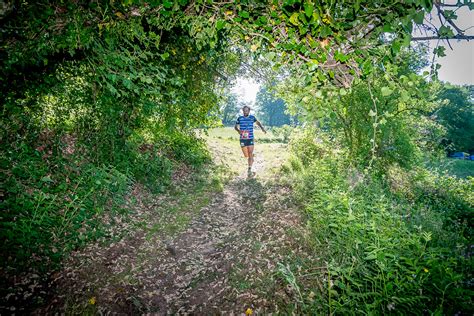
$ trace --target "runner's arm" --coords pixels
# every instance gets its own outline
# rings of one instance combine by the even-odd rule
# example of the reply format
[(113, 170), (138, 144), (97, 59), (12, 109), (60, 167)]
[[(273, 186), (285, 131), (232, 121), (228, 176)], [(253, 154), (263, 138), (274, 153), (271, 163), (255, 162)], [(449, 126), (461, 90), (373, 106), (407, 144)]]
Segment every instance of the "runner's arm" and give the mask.
[(265, 128), (264, 128), (260, 122), (260, 121), (257, 120), (256, 123), (262, 130), (266, 135), (267, 132)]
[(234, 128), (240, 135), (241, 132), (239, 128), (241, 126), (239, 124), (235, 124)]

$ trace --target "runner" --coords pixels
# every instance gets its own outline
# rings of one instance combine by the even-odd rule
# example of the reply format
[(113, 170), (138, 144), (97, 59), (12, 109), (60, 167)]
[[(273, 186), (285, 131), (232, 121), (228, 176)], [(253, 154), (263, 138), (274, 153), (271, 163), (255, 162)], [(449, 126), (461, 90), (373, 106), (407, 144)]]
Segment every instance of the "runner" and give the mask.
[(239, 133), (240, 137), (240, 144), (244, 155), (248, 160), (248, 176), (252, 176), (252, 167), (254, 159), (253, 160), (254, 143), (253, 124), (256, 123), (262, 130), (266, 135), (266, 130), (256, 118), (252, 115), (250, 115), (250, 106), (245, 106), (242, 108), (243, 114), (238, 117), (234, 128)]

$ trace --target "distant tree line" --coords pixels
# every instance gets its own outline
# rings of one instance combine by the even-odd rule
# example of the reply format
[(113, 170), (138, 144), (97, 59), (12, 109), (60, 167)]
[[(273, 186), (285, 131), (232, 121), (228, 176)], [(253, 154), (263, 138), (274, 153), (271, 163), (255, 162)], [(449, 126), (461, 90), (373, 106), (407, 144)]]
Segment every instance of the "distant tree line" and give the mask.
[(445, 147), (448, 154), (457, 151), (461, 151), (474, 153), (474, 86), (456, 86), (448, 84), (444, 86), (439, 94), (439, 98), (443, 104), (438, 111), (434, 114), (441, 125), (446, 128), (446, 133), (445, 137), (442, 141), (442, 145)]

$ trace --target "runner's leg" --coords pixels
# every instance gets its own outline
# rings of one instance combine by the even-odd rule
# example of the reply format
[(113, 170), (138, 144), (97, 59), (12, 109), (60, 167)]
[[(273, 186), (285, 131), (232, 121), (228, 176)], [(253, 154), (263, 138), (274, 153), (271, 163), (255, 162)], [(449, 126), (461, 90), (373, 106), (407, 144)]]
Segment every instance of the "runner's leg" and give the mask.
[(254, 161), (253, 153), (254, 149), (254, 145), (249, 145), (251, 146), (247, 146), (248, 150), (248, 164), (250, 170), (252, 166)]
[(242, 147), (241, 148), (245, 158), (249, 157), (248, 148), (248, 146), (244, 146)]

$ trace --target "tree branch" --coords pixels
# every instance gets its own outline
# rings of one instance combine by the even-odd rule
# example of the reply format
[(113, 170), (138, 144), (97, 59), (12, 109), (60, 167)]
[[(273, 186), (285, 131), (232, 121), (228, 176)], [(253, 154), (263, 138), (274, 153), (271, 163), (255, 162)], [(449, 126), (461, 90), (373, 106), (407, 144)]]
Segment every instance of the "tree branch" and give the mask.
[(437, 35), (420, 37), (414, 37), (410, 39), (413, 41), (417, 41), (436, 40), (440, 39), (443, 40), (450, 40), (454, 39), (461, 40), (468, 40), (466, 41), (474, 40), (474, 35), (464, 35), (458, 34), (453, 37), (447, 38), (443, 38)]
[(446, 7), (454, 7), (458, 8), (459, 7), (466, 6), (469, 4), (452, 4), (438, 3), (439, 6)]
[[(458, 32), (458, 34), (464, 35), (464, 31), (459, 28), (451, 19), (446, 18), (446, 16), (444, 12), (437, 3), (435, 5), (438, 11), (438, 15), (443, 17), (446, 21), (448, 23)], [(441, 18), (440, 19), (441, 21)]]

